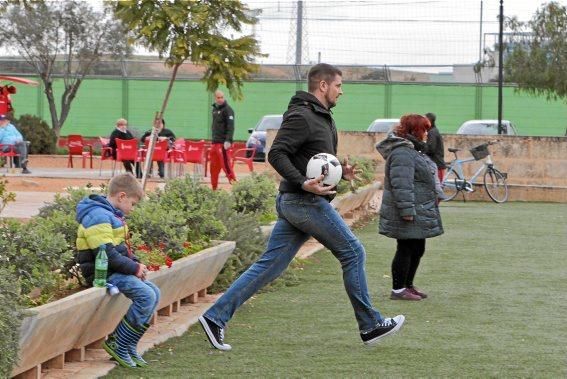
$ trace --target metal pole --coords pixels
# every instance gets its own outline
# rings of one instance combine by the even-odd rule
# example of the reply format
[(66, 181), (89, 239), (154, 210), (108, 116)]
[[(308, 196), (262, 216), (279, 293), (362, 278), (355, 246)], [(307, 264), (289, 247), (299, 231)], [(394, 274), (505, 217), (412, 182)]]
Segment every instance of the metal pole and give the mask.
[(498, 80), (498, 134), (503, 134), (502, 121), (502, 111), (503, 101), (502, 96), (503, 74), (503, 23), (504, 19), (503, 4), (503, 0), (500, 0), (499, 30), (499, 57)]
[(296, 51), (295, 64), (299, 66), (302, 62), (302, 38), (303, 30), (302, 32), (303, 16), (303, 1), (299, 0), (297, 3), (297, 15), (296, 38)]
[(479, 59), (478, 57), (479, 62), (481, 62), (483, 53), (483, 27), (483, 0), (481, 0), (480, 3), (480, 22), (479, 41)]

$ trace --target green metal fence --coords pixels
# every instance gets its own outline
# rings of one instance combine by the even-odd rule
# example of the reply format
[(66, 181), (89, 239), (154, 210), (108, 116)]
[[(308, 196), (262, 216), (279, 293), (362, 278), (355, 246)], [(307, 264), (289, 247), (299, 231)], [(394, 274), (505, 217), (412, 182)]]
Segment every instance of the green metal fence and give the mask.
[[(443, 133), (454, 133), (462, 122), (471, 119), (497, 119), (497, 87), (489, 84), (373, 83), (345, 82), (343, 86), (344, 94), (333, 111), (339, 130), (365, 130), (373, 119), (397, 117), (406, 113), (420, 113), (433, 112), (437, 114), (438, 124)], [(70, 114), (60, 135), (77, 134), (94, 137), (109, 135), (117, 118), (128, 118), (131, 128), (141, 132), (149, 129), (155, 113), (161, 106), (168, 82), (164, 79), (109, 79), (89, 78), (84, 81), (72, 106)], [(513, 121), (522, 135), (563, 136), (567, 125), (567, 106), (562, 101), (548, 101), (544, 98), (515, 92), (513, 87), (505, 87), (503, 118)], [(180, 137), (196, 139), (210, 137), (210, 108), (212, 98), (201, 81), (189, 79), (176, 80), (165, 116), (167, 126)], [(248, 132), (264, 114), (282, 114), (286, 109), (290, 97), (299, 88), (304, 89), (303, 82), (287, 81), (255, 81), (245, 83), (243, 88), (244, 100), (237, 102), (228, 99), (236, 114), (235, 140), (247, 140)], [(37, 115), (50, 123), (49, 109), (41, 87), (37, 88), (18, 86), (18, 93), (12, 97), (17, 116), (27, 113)], [(62, 82), (58, 78), (55, 82), (55, 94), (62, 94)]]

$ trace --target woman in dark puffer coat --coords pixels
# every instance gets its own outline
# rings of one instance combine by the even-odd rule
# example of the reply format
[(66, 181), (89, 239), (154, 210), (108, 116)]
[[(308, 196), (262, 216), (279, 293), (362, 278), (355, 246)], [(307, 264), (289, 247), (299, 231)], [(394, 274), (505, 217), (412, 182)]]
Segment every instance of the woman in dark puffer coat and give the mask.
[(397, 248), (392, 264), (393, 287), (390, 298), (394, 300), (420, 300), (428, 296), (413, 285), (413, 281), (422, 256), (425, 250), (425, 239), (444, 234), (437, 201), (435, 183), (436, 165), (422, 152), (430, 124), (426, 117), (415, 114), (402, 116), (400, 123), (388, 137), (376, 145), (377, 150), (386, 160), (383, 198), (380, 212), (379, 233), (397, 240)]

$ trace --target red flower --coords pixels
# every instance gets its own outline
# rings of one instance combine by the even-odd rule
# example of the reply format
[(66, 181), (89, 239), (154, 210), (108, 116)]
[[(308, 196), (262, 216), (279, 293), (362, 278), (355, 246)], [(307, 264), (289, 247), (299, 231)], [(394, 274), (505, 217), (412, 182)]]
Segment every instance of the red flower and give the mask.
[(151, 250), (151, 248), (144, 244), (141, 245), (136, 248), (139, 250), (145, 251), (148, 252), (152, 251)]
[(169, 269), (172, 266), (173, 262), (173, 261), (170, 257), (166, 255), (165, 260), (165, 264)]

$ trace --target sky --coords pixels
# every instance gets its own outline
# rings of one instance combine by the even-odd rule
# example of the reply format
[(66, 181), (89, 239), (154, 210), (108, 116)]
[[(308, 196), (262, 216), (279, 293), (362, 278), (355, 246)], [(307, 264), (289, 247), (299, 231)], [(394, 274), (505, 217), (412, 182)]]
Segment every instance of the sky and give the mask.
[[(302, 64), (312, 64), (320, 61), (338, 65), (365, 65), (380, 66), (385, 65), (405, 67), (428, 66), (422, 71), (437, 72), (451, 71), (454, 64), (473, 64), (481, 58), (483, 49), (492, 47), (497, 40), (500, 0), (303, 0), (304, 26), (302, 56)], [(242, 0), (252, 9), (260, 9), (259, 23), (254, 26), (245, 26), (243, 33), (254, 34), (267, 57), (258, 59), (256, 63), (273, 64), (295, 64), (296, 16), (297, 0)], [(515, 16), (522, 21), (528, 21), (542, 4), (543, 0), (503, 0), (505, 18)], [(97, 10), (102, 10), (102, 0), (82, 0), (89, 2)], [(561, 4), (567, 6), (567, 0), (555, 0)], [(150, 53), (138, 48), (137, 53), (146, 54)]]
[[(325, 62), (344, 65), (438, 65), (469, 64), (477, 62), (484, 46), (491, 47), (497, 40), (500, 0), (341, 0), (307, 0), (303, 2), (304, 8), (304, 42), (302, 63)], [(247, 0), (248, 7), (263, 10), (259, 17), (260, 22), (252, 29), (268, 57), (260, 59), (258, 63), (295, 63), (295, 20), (294, 9), (298, 1), (258, 0)], [(521, 21), (529, 21), (542, 2), (538, 0), (503, 0), (504, 17), (516, 16)], [(559, 0), (560, 4), (567, 5), (567, 0)], [(481, 2), (482, 6), (482, 35), (481, 30)]]

